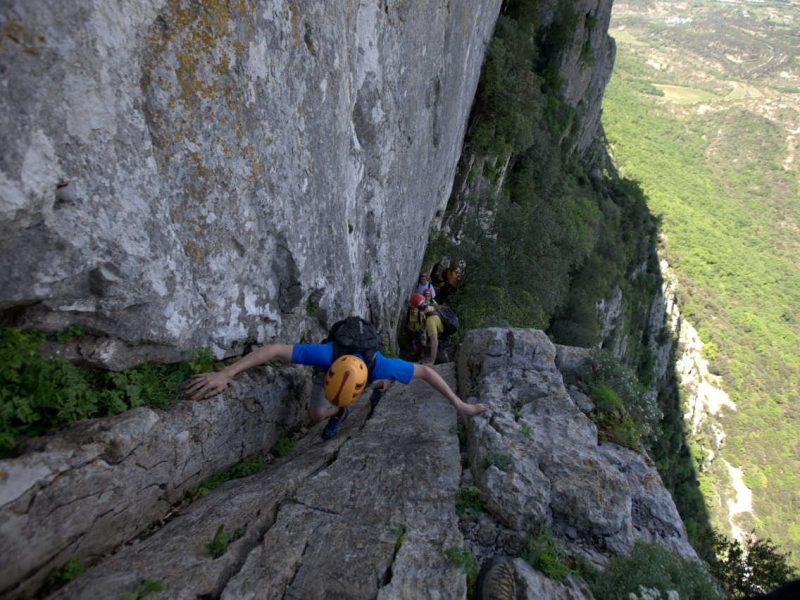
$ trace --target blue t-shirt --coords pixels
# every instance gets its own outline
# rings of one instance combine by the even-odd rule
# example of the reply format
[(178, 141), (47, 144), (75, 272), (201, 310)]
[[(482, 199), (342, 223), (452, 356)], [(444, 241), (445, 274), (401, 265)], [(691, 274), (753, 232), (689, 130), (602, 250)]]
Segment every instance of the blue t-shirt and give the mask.
[[(380, 352), (376, 352), (374, 365), (369, 374), (369, 381), (384, 379), (398, 381), (404, 384), (409, 384), (413, 376), (414, 364), (401, 359), (384, 357)], [(333, 342), (321, 344), (294, 344), (292, 352), (292, 363), (317, 367), (327, 369), (333, 361)]]

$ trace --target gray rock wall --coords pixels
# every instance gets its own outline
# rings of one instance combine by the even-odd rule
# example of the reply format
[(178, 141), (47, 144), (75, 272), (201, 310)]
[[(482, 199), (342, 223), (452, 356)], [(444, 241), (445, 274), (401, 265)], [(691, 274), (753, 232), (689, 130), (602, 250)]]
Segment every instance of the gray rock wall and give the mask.
[(572, 30), (568, 32), (568, 42), (558, 49), (558, 55), (554, 60), (564, 86), (561, 92), (566, 102), (576, 109), (576, 118), (579, 119), (575, 147), (579, 152), (585, 152), (597, 138), (602, 110), (602, 99), (605, 87), (611, 77), (616, 51), (615, 41), (607, 34), (614, 0), (577, 0), (567, 3), (560, 0), (541, 0), (535, 7), (539, 28), (545, 28), (562, 18), (571, 11), (574, 18)]
[(500, 0), (397, 2), (350, 0), (333, 3), (263, 0), (140, 0), (114, 5), (102, 0), (59, 2), (11, 0), (0, 9), (0, 304), (7, 322), (58, 329), (75, 322), (99, 335), (178, 351), (211, 345), (218, 355), (233, 353), (243, 341), (314, 339), (332, 321), (352, 312), (369, 317), (388, 332), (419, 265), (433, 215), (447, 201), (486, 45), (499, 10)]
[[(684, 558), (696, 558), (679, 514), (655, 467), (642, 455), (612, 443), (599, 443), (595, 424), (582, 412), (564, 385), (562, 374), (556, 365), (557, 350), (542, 331), (495, 328), (468, 332), (463, 342), (458, 364), (459, 388), (462, 398), (477, 398), (492, 405), (490, 416), (474, 418), (468, 422), (469, 456), (472, 477), (481, 490), (491, 522), (479, 523), (469, 538), (479, 554), (516, 554), (527, 532), (546, 526), (567, 550), (584, 556), (597, 565), (604, 565), (610, 556), (628, 551), (636, 540), (661, 543)], [(562, 346), (560, 362), (568, 371), (582, 368), (579, 353), (568, 354)]]

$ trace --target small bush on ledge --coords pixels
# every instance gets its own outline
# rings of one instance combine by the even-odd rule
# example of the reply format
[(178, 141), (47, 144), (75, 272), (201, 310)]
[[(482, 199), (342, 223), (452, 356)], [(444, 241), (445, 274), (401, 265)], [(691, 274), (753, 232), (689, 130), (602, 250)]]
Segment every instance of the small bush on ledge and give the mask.
[[(165, 410), (180, 397), (181, 387), (189, 376), (214, 369), (214, 362), (209, 352), (202, 350), (194, 360), (170, 364), (147, 363), (121, 372), (112, 372), (78, 366), (62, 358), (44, 356), (37, 351), (48, 337), (43, 332), (10, 328), (0, 329), (0, 456), (8, 455), (22, 438), (45, 434), (52, 428), (86, 418), (114, 415), (139, 406), (150, 406)], [(53, 337), (60, 340), (73, 333), (73, 327)]]

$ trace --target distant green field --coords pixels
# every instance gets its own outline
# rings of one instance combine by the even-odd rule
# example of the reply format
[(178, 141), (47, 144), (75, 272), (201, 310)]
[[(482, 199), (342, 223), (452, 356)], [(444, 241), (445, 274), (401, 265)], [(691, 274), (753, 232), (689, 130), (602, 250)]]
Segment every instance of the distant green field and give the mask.
[(660, 84), (653, 84), (654, 87), (663, 91), (666, 99), (671, 102), (679, 104), (695, 104), (705, 102), (711, 102), (719, 97), (714, 94), (704, 90), (683, 86)]
[[(648, 196), (649, 209), (663, 217), (662, 229), (667, 241), (663, 251), (681, 279), (680, 303), (683, 314), (696, 326), (708, 347), (713, 369), (722, 376), (723, 386), (739, 408), (722, 421), (727, 437), (721, 456), (744, 471), (746, 484), (753, 490), (755, 519), (751, 525), (760, 537), (769, 537), (794, 554), (792, 563), (800, 565), (800, 257), (800, 202), (796, 172), (782, 168), (786, 156), (785, 133), (778, 125), (741, 107), (726, 98), (689, 86), (674, 85), (676, 80), (690, 81), (697, 73), (674, 68), (668, 79), (646, 65), (646, 54), (639, 45), (634, 48), (615, 32), (619, 59), (604, 101), (603, 125), (623, 175), (639, 181)], [(709, 510), (719, 531), (726, 531), (725, 504), (717, 492), (728, 477), (717, 460), (700, 477)], [(668, 112), (664, 99), (678, 105), (714, 101), (716, 110), (703, 115)], [(725, 81), (718, 81), (718, 89), (724, 89)]]

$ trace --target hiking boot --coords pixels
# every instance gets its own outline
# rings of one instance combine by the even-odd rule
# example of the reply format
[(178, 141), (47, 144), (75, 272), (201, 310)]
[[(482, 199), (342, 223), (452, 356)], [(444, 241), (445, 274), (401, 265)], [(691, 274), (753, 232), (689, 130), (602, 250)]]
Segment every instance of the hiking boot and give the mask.
[(370, 403), (373, 410), (380, 401), (385, 393), (384, 390), (374, 389), (370, 397)]
[(342, 407), (336, 415), (330, 417), (322, 433), (322, 439), (328, 440), (336, 436), (340, 427), (347, 417), (349, 413), (349, 407)]

